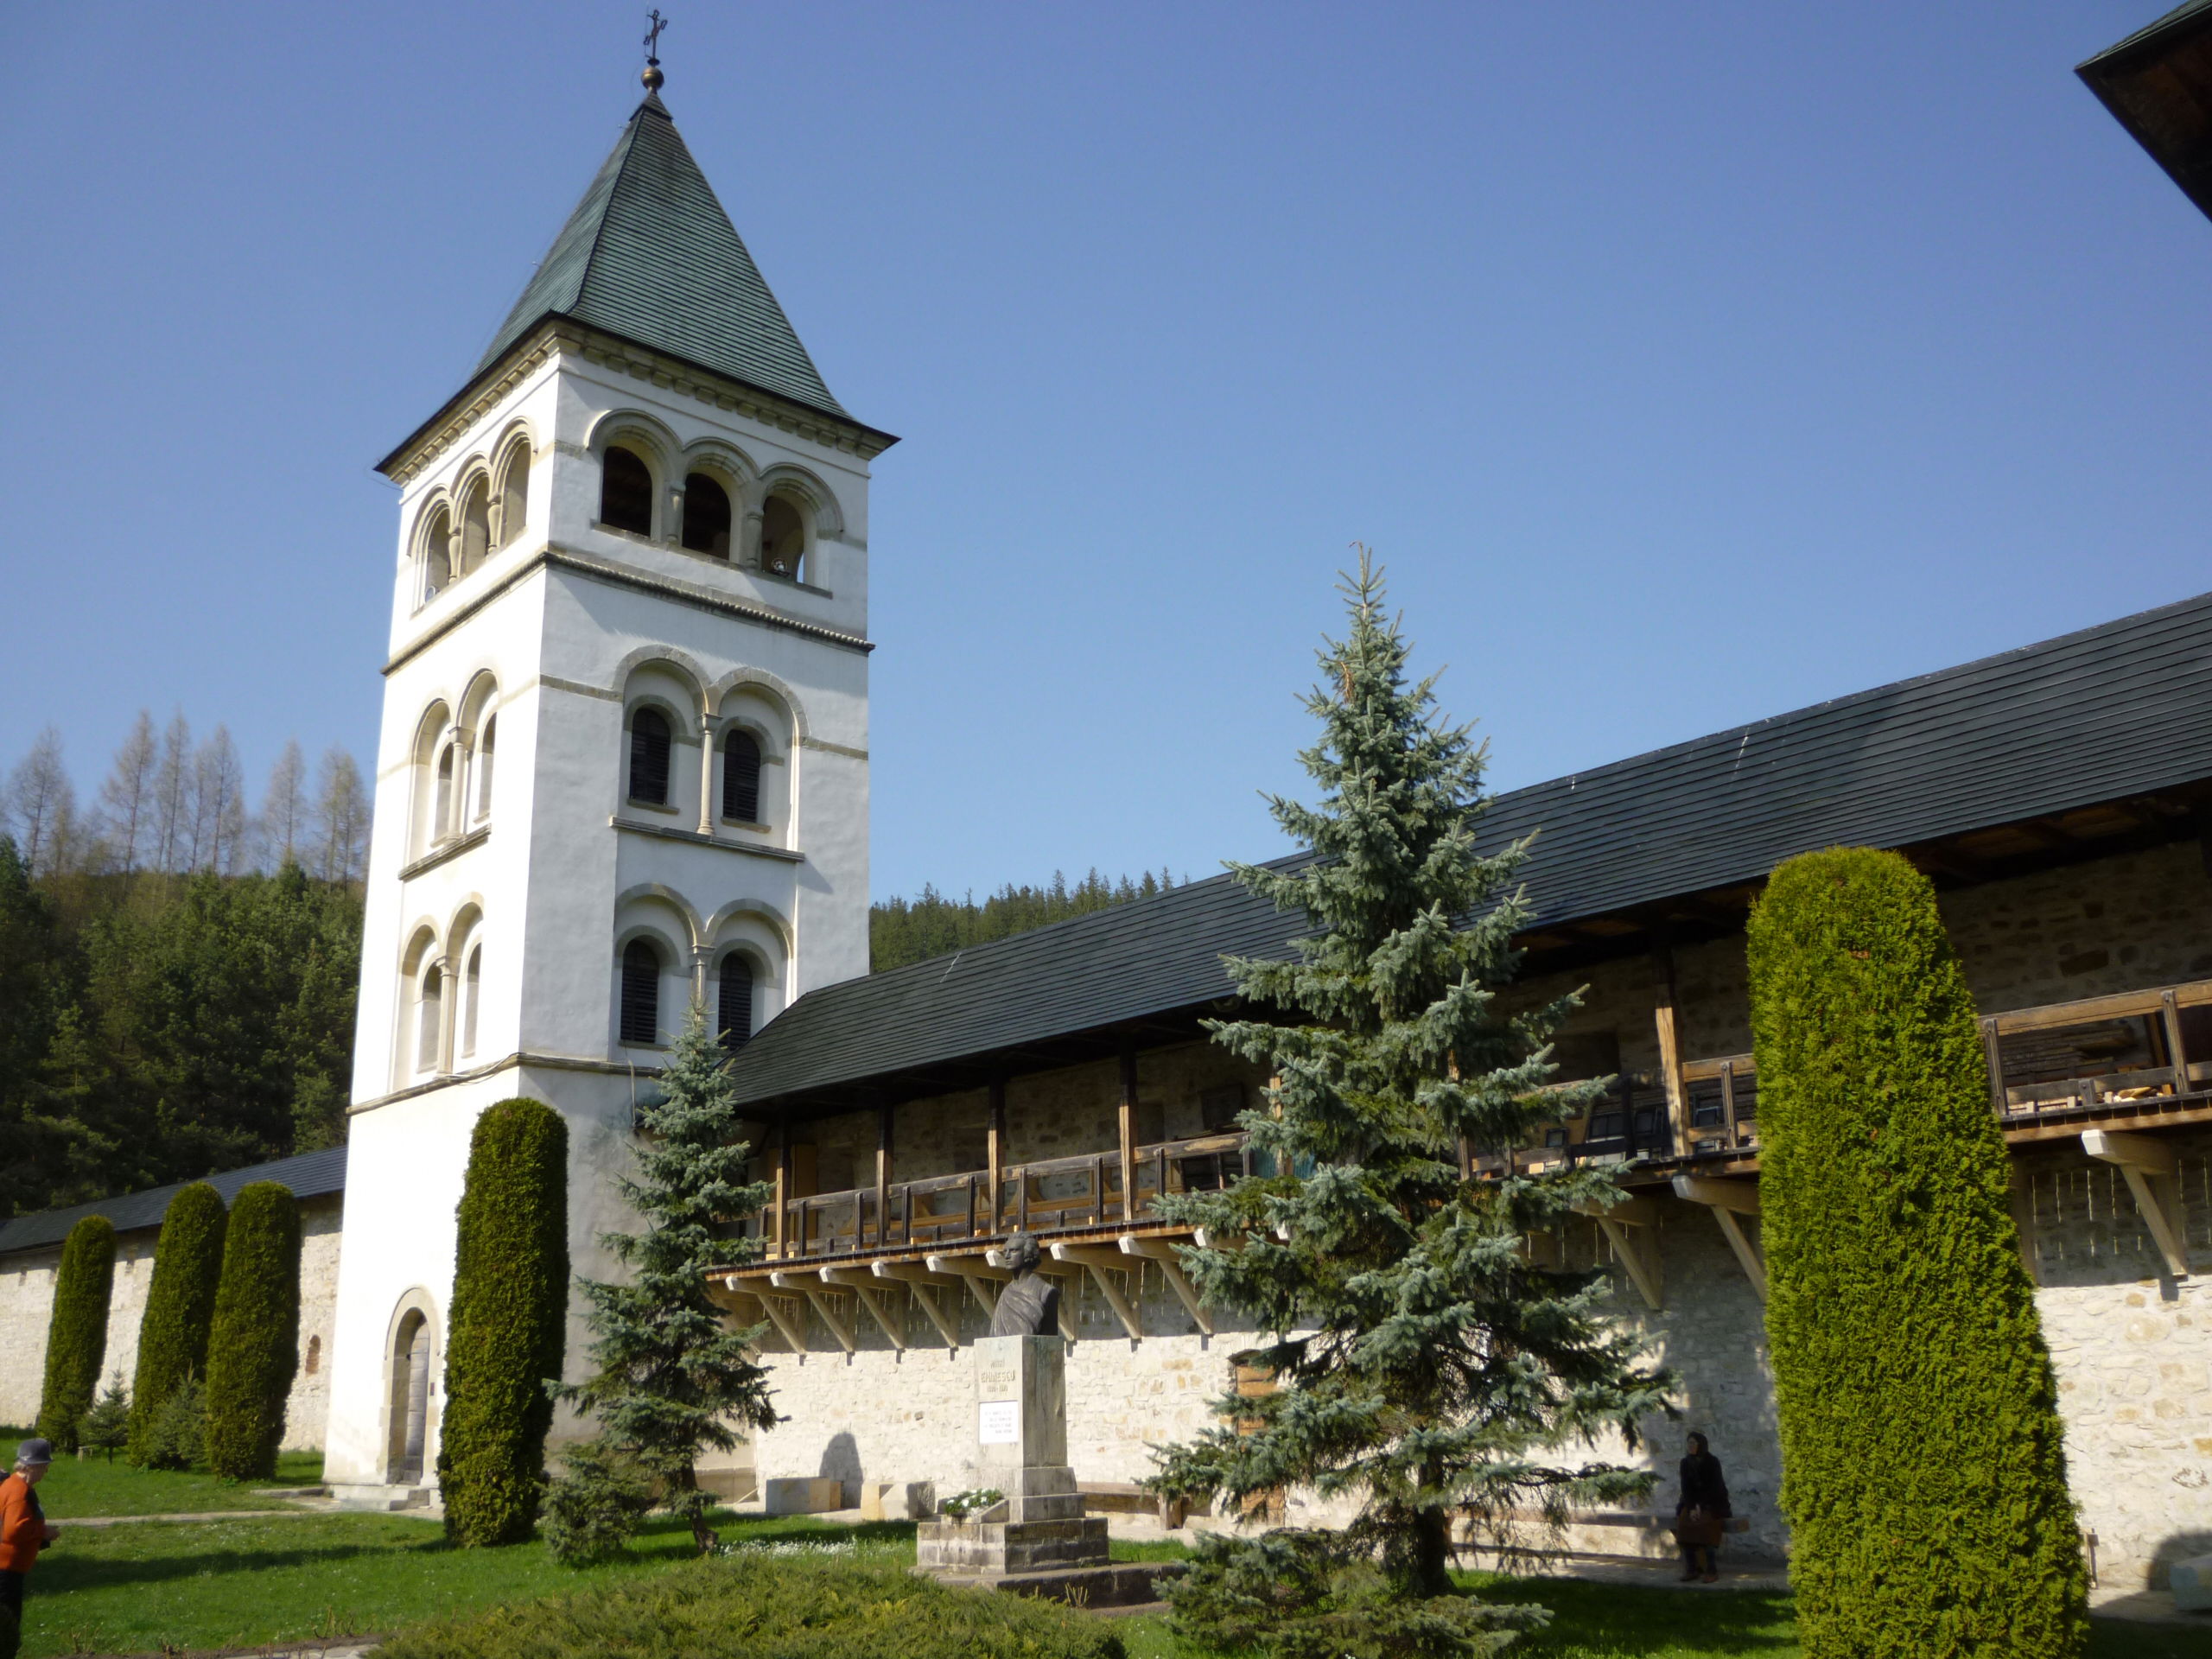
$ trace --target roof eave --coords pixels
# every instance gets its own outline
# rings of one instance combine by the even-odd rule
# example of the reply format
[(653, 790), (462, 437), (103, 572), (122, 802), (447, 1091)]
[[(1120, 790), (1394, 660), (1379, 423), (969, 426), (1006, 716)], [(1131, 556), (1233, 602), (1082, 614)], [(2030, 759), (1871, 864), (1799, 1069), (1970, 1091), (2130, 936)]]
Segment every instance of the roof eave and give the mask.
[[(2184, 89), (2194, 67), (2199, 88), (2212, 93), (2212, 82), (2201, 67), (2183, 61), (2183, 52), (2212, 35), (2212, 5), (2194, 0), (2075, 66), (2075, 73), (2130, 136), (2164, 170), (2176, 185), (2208, 217), (2212, 217), (2212, 124), (2173, 93)], [(2146, 85), (2144, 72), (2165, 68), (2171, 81), (2183, 83), (2183, 88)], [(2164, 110), (2179, 118), (2155, 125), (2144, 118), (2145, 111)]]
[(557, 311), (547, 311), (520, 332), (508, 348), (472, 376), (462, 387), (373, 467), (378, 474), (401, 482), (409, 461), (426, 442), (451, 425), (458, 413), (483, 396), (485, 388), (514, 373), (518, 359), (525, 359), (546, 346), (549, 334), (565, 327), (584, 335), (594, 335), (678, 365), (710, 381), (733, 387), (771, 407), (792, 412), (797, 418), (817, 423), (846, 436), (869, 459), (901, 441), (895, 435), (737, 377), (683, 355)]

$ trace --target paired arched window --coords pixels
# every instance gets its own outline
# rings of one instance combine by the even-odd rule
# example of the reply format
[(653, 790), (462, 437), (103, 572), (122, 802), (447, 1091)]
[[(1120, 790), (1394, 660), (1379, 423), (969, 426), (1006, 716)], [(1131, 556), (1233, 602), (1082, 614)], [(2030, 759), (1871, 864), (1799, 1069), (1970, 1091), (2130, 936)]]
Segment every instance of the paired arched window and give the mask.
[(671, 758), (671, 732), (666, 717), (654, 708), (639, 708), (632, 717), (627, 793), (629, 799), (647, 804), (665, 805), (669, 803)]
[(450, 513), (442, 506), (435, 515), (426, 534), (423, 547), (423, 602), (427, 604), (448, 585), (452, 578), (451, 545), (452, 523)]
[(461, 501), (460, 546), (458, 573), (464, 575), (474, 571), (483, 563), (490, 550), (490, 493), (488, 479), (480, 474), (471, 482)]
[(723, 958), (721, 969), (717, 1014), (721, 1042), (733, 1052), (742, 1046), (752, 1034), (754, 979), (752, 965), (746, 957), (734, 952)]
[(466, 1056), (473, 1056), (476, 1049), (481, 981), (481, 944), (473, 947), (469, 951), (463, 976), (463, 1014), (461, 1038), (461, 1052)]
[(528, 484), (531, 461), (531, 450), (526, 442), (518, 442), (512, 452), (502, 485), (499, 544), (504, 547), (519, 537), (526, 524)]
[(761, 754), (759, 743), (752, 734), (741, 729), (732, 729), (725, 739), (722, 809), (723, 817), (751, 824), (760, 822), (760, 777)]
[(443, 998), (443, 975), (441, 968), (434, 964), (425, 971), (421, 981), (417, 1020), (416, 1069), (424, 1071), (434, 1071), (438, 1065)]
[(496, 733), (496, 715), (486, 718), (477, 753), (474, 816), (479, 823), (488, 818), (492, 804)]
[(765, 572), (794, 580), (801, 580), (805, 543), (804, 520), (793, 503), (782, 495), (771, 495), (764, 504), (761, 532), (760, 566)]
[(442, 839), (451, 833), (453, 824), (452, 810), (457, 759), (457, 747), (448, 741), (441, 749), (437, 764), (434, 810), (435, 817), (430, 833), (433, 842)]
[(648, 536), (652, 534), (653, 482), (649, 467), (635, 452), (618, 445), (607, 448), (602, 461), (602, 491), (599, 522), (605, 527)]
[(620, 1039), (626, 1045), (656, 1045), (659, 1040), (660, 962), (658, 950), (650, 941), (639, 938), (626, 946), (622, 955), (620, 1004)]
[(731, 550), (732, 507), (729, 496), (721, 485), (704, 474), (694, 473), (687, 477), (684, 488), (682, 545), (686, 550), (728, 559)]

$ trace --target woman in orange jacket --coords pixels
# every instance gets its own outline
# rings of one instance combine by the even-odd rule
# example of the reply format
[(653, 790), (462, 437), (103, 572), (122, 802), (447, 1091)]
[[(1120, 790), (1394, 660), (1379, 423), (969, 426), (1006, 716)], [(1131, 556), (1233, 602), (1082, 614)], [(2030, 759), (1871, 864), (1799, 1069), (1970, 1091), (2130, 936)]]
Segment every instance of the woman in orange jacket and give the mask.
[(0, 1659), (13, 1659), (20, 1642), (22, 1612), (26, 1580), (41, 1548), (57, 1540), (59, 1529), (45, 1521), (35, 1489), (51, 1466), (52, 1449), (47, 1439), (35, 1438), (21, 1442), (12, 1473), (0, 1482)]

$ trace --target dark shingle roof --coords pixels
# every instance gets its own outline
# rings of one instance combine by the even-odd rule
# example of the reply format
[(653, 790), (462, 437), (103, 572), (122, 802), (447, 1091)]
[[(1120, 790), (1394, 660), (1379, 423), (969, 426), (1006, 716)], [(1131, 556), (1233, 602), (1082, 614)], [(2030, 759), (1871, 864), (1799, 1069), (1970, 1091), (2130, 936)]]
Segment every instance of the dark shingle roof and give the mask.
[[(1785, 856), (1834, 843), (1901, 847), (2212, 778), (2212, 594), (1988, 658), (1876, 689), (1499, 796), (1484, 823), (1485, 846), (1541, 831), (1524, 873), (1540, 925), (1554, 925), (1758, 880)], [(1221, 955), (1274, 953), (1302, 929), (1222, 876), (945, 957), (812, 991), (770, 1023), (742, 1051), (734, 1066), (741, 1098), (752, 1103), (1192, 1007), (1230, 993)]]
[(829, 390), (658, 96), (650, 93), (636, 111), (476, 367), (480, 374), (543, 317), (567, 316), (842, 419), (851, 419)]
[(2190, 0), (2076, 67), (2076, 73), (2123, 127), (2151, 155), (2202, 211), (2212, 216), (2212, 0)]
[[(60, 1243), (77, 1221), (92, 1215), (105, 1216), (120, 1233), (160, 1226), (170, 1199), (188, 1183), (176, 1183), (93, 1203), (16, 1217), (0, 1225), (0, 1255)], [(264, 1180), (279, 1181), (302, 1199), (344, 1192), (347, 1149), (341, 1146), (207, 1177), (227, 1205), (245, 1185)]]

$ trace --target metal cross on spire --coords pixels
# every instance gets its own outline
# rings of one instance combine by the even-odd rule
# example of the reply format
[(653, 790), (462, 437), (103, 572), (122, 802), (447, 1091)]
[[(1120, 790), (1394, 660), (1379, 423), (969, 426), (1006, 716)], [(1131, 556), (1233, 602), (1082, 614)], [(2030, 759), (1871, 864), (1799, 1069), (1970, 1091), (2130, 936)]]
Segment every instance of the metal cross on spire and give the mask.
[(660, 70), (658, 52), (658, 39), (668, 23), (656, 7), (649, 12), (649, 29), (643, 40), (647, 50), (646, 67), (641, 79), (649, 91), (657, 92), (664, 82), (664, 77)]

